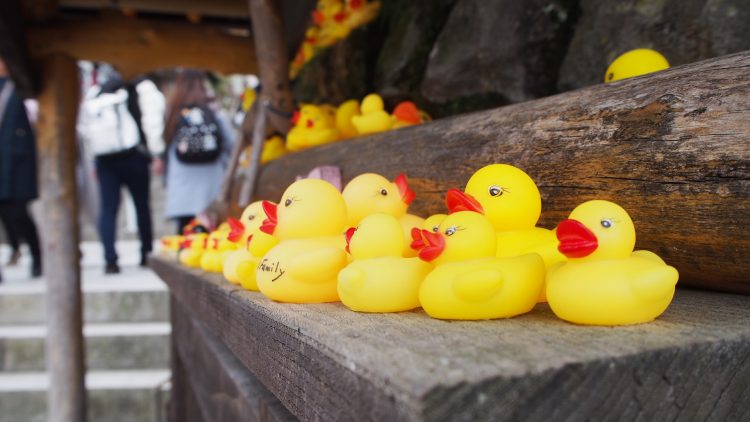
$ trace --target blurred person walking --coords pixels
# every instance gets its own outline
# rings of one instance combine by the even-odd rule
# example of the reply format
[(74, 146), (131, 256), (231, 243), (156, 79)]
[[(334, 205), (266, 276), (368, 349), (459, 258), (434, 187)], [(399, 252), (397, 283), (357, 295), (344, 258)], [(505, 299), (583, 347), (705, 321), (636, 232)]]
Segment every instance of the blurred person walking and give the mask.
[(0, 216), (7, 230), (13, 251), (10, 262), (15, 263), (20, 255), (20, 241), (24, 240), (28, 245), (32, 258), (31, 277), (39, 277), (42, 273), (42, 259), (36, 226), (28, 210), (28, 203), (38, 197), (36, 145), (35, 137), (22, 100), (15, 90), (12, 82), (8, 77), (5, 64), (0, 58)]
[(223, 177), (234, 142), (234, 135), (228, 119), (209, 93), (208, 83), (205, 72), (185, 69), (179, 72), (167, 104), (167, 111), (165, 117), (164, 137), (166, 144), (165, 160), (166, 170), (166, 193), (165, 216), (176, 221), (178, 233), (218, 195)]
[(104, 250), (106, 274), (120, 273), (115, 245), (117, 213), (119, 208), (122, 186), (127, 187), (135, 205), (141, 252), (140, 266), (146, 266), (147, 255), (152, 251), (153, 233), (150, 205), (150, 166), (158, 173), (162, 166), (159, 156), (163, 153), (164, 143), (162, 138), (164, 105), (164, 98), (153, 82), (147, 79), (133, 85), (125, 83), (118, 74), (114, 74), (101, 85), (97, 84), (88, 89), (82, 104), (78, 127), (79, 133), (94, 156), (96, 175), (99, 183), (100, 205), (98, 220), (99, 231)]

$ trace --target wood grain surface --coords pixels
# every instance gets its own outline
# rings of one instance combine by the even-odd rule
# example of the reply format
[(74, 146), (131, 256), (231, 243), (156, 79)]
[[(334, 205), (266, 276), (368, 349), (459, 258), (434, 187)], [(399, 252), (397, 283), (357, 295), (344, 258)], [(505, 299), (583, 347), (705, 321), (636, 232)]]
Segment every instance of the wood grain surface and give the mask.
[(149, 264), (167, 282), (171, 293), (193, 317), (203, 322), (262, 383), (300, 420), (414, 421), (469, 420), (674, 420), (684, 418), (699, 420), (746, 420), (750, 415), (747, 391), (750, 386), (750, 296), (679, 289), (671, 307), (654, 323), (620, 328), (575, 326), (555, 318), (546, 305), (539, 305), (531, 313), (508, 320), (452, 322), (431, 319), (420, 311), (391, 314), (362, 314), (349, 311), (341, 304), (300, 305), (273, 303), (257, 292), (245, 291), (222, 280), (219, 276), (184, 268), (171, 259), (154, 257)]
[(345, 182), (362, 172), (378, 172), (390, 178), (404, 171), (418, 196), (409, 210), (422, 215), (445, 211), (444, 192), (453, 187), (462, 188), (474, 171), (490, 163), (510, 163), (523, 169), (538, 183), (543, 199), (542, 225), (551, 229), (577, 205), (589, 199), (613, 199), (631, 213), (638, 235), (637, 247), (655, 251), (680, 271), (680, 283), (750, 294), (750, 165), (750, 52), (743, 52), (654, 74), (492, 110), (438, 120), (431, 123), (308, 150), (273, 161), (262, 169), (257, 196), (276, 201), (297, 175), (307, 174), (314, 166), (328, 164), (341, 166)]

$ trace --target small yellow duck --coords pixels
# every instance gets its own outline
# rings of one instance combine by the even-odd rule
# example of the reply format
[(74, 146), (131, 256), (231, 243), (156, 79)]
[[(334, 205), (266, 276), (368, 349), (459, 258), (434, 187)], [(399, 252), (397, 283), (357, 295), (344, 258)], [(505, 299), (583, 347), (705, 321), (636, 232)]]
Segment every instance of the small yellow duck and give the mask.
[(384, 104), (382, 98), (376, 94), (369, 94), (363, 100), (361, 104), (361, 115), (352, 117), (352, 122), (359, 134), (369, 134), (381, 132), (391, 129), (394, 123), (390, 115), (384, 109)]
[(181, 245), (185, 240), (184, 236), (180, 235), (173, 235), (169, 236), (164, 236), (160, 239), (161, 243), (161, 251), (168, 253), (176, 252), (179, 251)]
[(511, 317), (529, 312), (536, 303), (544, 284), (545, 270), (543, 261), (538, 254), (533, 253), (511, 258), (495, 258), (496, 238), (493, 226), (484, 215), (469, 211), (459, 211), (445, 218), (436, 232), (425, 230), (412, 232), (412, 246), (420, 251), (418, 257), (437, 266), (423, 281), (419, 294), (420, 302), (425, 311), (433, 318), (444, 319), (473, 320)]
[(225, 279), (233, 284), (240, 284), (240, 278), (237, 272), (239, 266), (242, 262), (253, 259), (247, 249), (247, 242), (250, 235), (259, 228), (265, 216), (262, 206), (262, 201), (256, 201), (247, 206), (243, 211), (239, 220), (230, 217), (227, 221), (230, 227), (230, 231), (227, 235), (227, 240), (237, 245), (237, 249), (232, 252), (226, 259), (223, 266), (223, 274)]
[(347, 250), (354, 260), (338, 274), (338, 292), (342, 303), (354, 311), (363, 312), (397, 312), (411, 310), (420, 306), (418, 296), (420, 284), (432, 269), (432, 265), (417, 258), (402, 258), (405, 240), (401, 226), (396, 218), (388, 214), (376, 213), (365, 217), (356, 229), (351, 227), (347, 232)]
[(380, 1), (356, 0), (346, 0), (345, 9), (347, 16), (345, 23), (350, 29), (354, 29), (368, 23), (377, 17), (381, 6)]
[(651, 321), (663, 313), (671, 302), (679, 275), (675, 268), (667, 265), (654, 253), (647, 251), (633, 251), (636, 235), (633, 223), (628, 213), (617, 204), (602, 200), (592, 200), (584, 203), (575, 208), (568, 219), (559, 224), (556, 231), (560, 251), (570, 259), (550, 269), (547, 278), (547, 299), (552, 310), (560, 318), (577, 324), (594, 325), (621, 325), (641, 323)]
[(404, 101), (398, 104), (397, 104), (393, 111), (393, 115), (394, 123), (391, 129), (395, 129), (415, 125), (422, 123), (420, 112), (416, 105), (410, 101)]
[(319, 179), (302, 179), (290, 185), (284, 193), (278, 206), (267, 202), (263, 203), (266, 216), (260, 230), (277, 238), (280, 242), (265, 254), (257, 267), (256, 278), (259, 289), (266, 296), (274, 301), (300, 303), (338, 302), (337, 275), (347, 264), (345, 245), (344, 228), (347, 220), (346, 205), (338, 189), (329, 183)]
[(336, 126), (342, 139), (352, 138), (358, 135), (357, 129), (356, 128), (351, 121), (353, 116), (357, 116), (361, 115), (359, 101), (352, 99), (344, 102), (336, 109)]
[(208, 234), (206, 233), (193, 233), (187, 235), (185, 241), (182, 246), (182, 250), (178, 254), (178, 259), (182, 264), (190, 267), (199, 268), (201, 259), (207, 244)]
[(352, 29), (346, 24), (347, 18), (347, 12), (341, 0), (319, 0), (315, 10), (312, 13), (314, 23), (320, 28), (316, 40), (316, 46), (320, 48), (325, 48), (348, 36)]
[[(343, 188), (342, 195), (347, 206), (348, 222), (348, 227), (356, 227), (366, 216), (376, 213), (384, 213), (396, 217), (401, 223), (404, 235), (408, 240), (412, 228), (422, 226), (423, 218), (407, 213), (408, 207), (415, 197), (415, 193), (410, 189), (405, 175), (401, 174), (392, 182), (380, 175), (373, 173), (365, 173), (354, 178)], [(405, 244), (403, 254), (408, 257), (416, 256), (416, 252), (411, 249), (409, 245)]]
[(335, 120), (327, 108), (313, 105), (304, 105), (293, 119), (295, 126), (291, 129), (287, 135), (287, 149), (290, 151), (296, 151), (336, 141), (340, 138), (338, 131), (335, 127)]
[(226, 224), (222, 224), (214, 231), (209, 234), (204, 252), (201, 257), (200, 262), (200, 266), (204, 271), (220, 273), (222, 272), (223, 262), (227, 256), (227, 252), (234, 248), (233, 243), (226, 241), (227, 234), (229, 233), (229, 229)]
[(664, 56), (655, 50), (643, 48), (628, 51), (617, 57), (610, 65), (605, 72), (604, 81), (606, 83), (643, 75), (667, 69), (671, 66)]

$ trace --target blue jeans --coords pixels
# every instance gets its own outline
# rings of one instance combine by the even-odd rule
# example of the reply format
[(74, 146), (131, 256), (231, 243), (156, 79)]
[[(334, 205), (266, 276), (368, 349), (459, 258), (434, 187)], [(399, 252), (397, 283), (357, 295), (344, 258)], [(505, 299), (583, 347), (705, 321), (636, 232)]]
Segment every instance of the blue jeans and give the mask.
[(108, 264), (117, 263), (118, 257), (115, 248), (117, 212), (120, 204), (120, 192), (123, 185), (127, 187), (134, 201), (142, 256), (148, 254), (152, 249), (153, 236), (151, 215), (149, 201), (150, 176), (149, 171), (149, 160), (146, 156), (135, 149), (119, 153), (96, 157), (96, 168), (99, 184), (101, 203), (99, 222), (100, 237), (104, 248), (105, 259)]

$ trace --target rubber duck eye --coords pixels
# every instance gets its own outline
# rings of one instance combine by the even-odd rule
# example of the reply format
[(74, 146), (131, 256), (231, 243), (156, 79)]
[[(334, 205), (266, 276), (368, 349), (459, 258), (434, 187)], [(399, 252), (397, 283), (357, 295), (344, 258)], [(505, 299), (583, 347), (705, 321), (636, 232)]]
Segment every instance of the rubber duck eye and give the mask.
[(254, 215), (249, 215), (247, 219), (249, 221), (250, 221), (254, 220), (256, 216)]
[(387, 196), (388, 194), (387, 190), (384, 188), (380, 190), (380, 194), (383, 196)]
[(607, 80), (611, 81), (614, 77), (614, 73), (610, 72), (607, 76)]
[(613, 223), (611, 219), (604, 219), (599, 223), (605, 228), (609, 228), (613, 226)]
[(284, 203), (285, 207), (289, 207), (292, 203), (292, 199), (288, 198), (289, 199), (286, 199)]
[(500, 196), (503, 194), (503, 190), (501, 187), (495, 186), (491, 186), (488, 191), (490, 195), (494, 197), (499, 196)]
[(454, 227), (449, 227), (445, 232), (446, 236), (451, 236), (456, 233), (456, 228)]
[(439, 225), (438, 227), (437, 225), (433, 227), (432, 230), (435, 234), (436, 233), (439, 231)]

